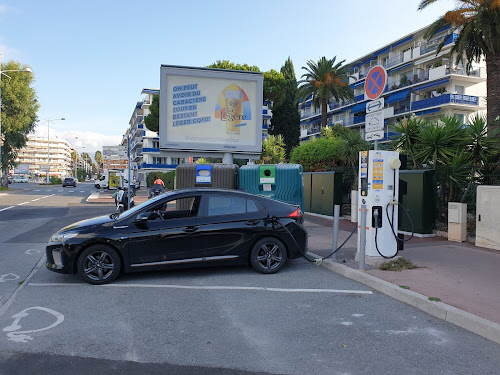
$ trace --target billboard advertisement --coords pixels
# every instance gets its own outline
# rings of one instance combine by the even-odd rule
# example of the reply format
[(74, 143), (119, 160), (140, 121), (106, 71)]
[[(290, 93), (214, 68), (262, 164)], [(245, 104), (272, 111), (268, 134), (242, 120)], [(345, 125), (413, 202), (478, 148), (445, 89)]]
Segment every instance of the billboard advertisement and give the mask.
[(14, 168), (14, 173), (17, 174), (29, 174), (29, 164), (25, 164), (21, 163), (21, 164)]
[(182, 67), (162, 65), (161, 70), (160, 103), (160, 148), (166, 150), (185, 151), (189, 150), (214, 151), (233, 153), (260, 153), (262, 145), (262, 115), (263, 93), (263, 75), (257, 72), (232, 71), (217, 69)]

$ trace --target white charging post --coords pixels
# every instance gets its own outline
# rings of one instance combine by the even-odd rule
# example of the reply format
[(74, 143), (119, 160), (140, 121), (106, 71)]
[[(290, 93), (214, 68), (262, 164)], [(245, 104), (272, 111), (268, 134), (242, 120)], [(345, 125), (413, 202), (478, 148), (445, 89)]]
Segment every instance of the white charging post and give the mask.
[[(362, 205), (366, 205), (366, 241), (365, 246), (366, 256), (365, 260), (367, 264), (378, 265), (384, 261), (383, 256), (388, 257), (394, 256), (397, 252), (397, 241), (394, 234), (398, 234), (398, 207), (397, 202), (399, 190), (399, 169), (401, 165), (398, 151), (369, 150), (360, 152), (359, 161), (358, 194), (358, 218), (360, 214)], [(358, 243), (356, 259), (359, 259), (361, 235), (360, 235), (361, 223), (358, 219)]]

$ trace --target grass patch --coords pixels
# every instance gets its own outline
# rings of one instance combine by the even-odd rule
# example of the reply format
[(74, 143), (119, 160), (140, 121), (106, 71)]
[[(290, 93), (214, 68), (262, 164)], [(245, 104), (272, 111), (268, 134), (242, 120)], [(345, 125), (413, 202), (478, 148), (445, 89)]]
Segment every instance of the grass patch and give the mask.
[(437, 302), (441, 302), (441, 300), (439, 298), (435, 297), (429, 297), (427, 298), (431, 301)]
[(410, 260), (406, 258), (402, 257), (401, 258), (385, 263), (381, 264), (379, 268), (380, 270), (395, 271), (400, 271), (404, 269), (413, 269), (418, 267)]
[(408, 290), (410, 290), (410, 287), (403, 285), (401, 285), (400, 288)]
[(24, 279), (23, 281), (18, 282), (19, 287), (20, 286), (24, 283)]
[(9, 189), (1, 186), (0, 186), (0, 191), (6, 191)]

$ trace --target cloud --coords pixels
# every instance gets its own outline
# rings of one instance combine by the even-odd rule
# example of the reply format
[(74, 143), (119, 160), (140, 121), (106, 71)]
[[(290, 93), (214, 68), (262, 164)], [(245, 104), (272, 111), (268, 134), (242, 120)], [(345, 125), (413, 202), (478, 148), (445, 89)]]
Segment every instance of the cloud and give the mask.
[[(51, 139), (55, 137), (67, 140), (79, 153), (86, 152), (93, 158), (96, 151), (98, 150), (102, 152), (103, 146), (115, 146), (120, 144), (123, 136), (109, 135), (105, 135), (97, 133), (71, 130), (63, 130), (53, 129), (51, 126), (49, 135)], [(36, 136), (47, 137), (47, 126), (40, 124), (36, 127), (35, 134)]]

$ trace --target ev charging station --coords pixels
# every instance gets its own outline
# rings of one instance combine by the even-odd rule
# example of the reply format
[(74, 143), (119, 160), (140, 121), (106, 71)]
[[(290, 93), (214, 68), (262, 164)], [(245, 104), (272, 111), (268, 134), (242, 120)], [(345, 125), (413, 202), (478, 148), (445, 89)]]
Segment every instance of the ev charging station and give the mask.
[[(378, 265), (384, 257), (392, 257), (397, 254), (398, 246), (397, 240), (398, 218), (399, 169), (401, 165), (398, 151), (369, 150), (360, 152), (359, 159), (358, 194), (358, 237), (356, 258), (359, 260), (361, 240), (364, 236), (365, 241), (366, 264)], [(366, 235), (361, 237), (362, 207), (366, 206)]]

